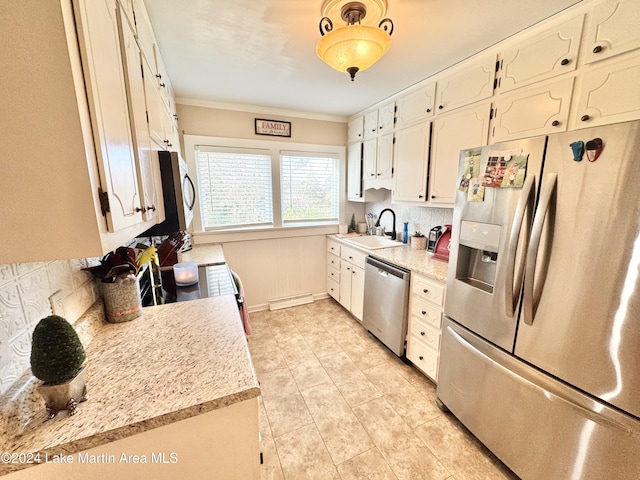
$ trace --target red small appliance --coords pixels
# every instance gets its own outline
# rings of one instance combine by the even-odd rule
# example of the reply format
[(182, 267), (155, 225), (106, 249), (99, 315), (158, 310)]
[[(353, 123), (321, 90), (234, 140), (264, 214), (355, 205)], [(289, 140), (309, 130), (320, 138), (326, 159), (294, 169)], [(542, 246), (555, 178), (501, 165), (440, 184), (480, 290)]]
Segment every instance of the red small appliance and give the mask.
[(450, 249), (451, 233), (451, 225), (444, 225), (444, 228), (441, 234), (436, 243), (435, 250), (433, 256), (434, 258), (448, 262), (449, 258)]

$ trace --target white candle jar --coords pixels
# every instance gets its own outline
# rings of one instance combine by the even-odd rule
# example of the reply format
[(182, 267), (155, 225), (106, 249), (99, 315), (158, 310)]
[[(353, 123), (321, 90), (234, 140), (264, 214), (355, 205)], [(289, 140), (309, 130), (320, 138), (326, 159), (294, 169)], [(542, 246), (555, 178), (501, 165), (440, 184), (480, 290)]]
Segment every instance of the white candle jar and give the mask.
[(198, 282), (198, 264), (194, 262), (183, 262), (174, 264), (173, 269), (175, 281), (176, 286), (189, 286), (194, 284)]

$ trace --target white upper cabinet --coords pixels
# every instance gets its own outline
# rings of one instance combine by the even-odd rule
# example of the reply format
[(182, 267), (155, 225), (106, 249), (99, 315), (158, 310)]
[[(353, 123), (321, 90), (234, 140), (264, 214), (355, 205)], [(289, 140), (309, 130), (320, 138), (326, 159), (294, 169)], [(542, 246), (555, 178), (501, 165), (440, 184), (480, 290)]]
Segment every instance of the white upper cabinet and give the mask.
[(412, 124), (430, 117), (434, 115), (435, 87), (435, 82), (427, 84), (416, 90), (410, 92), (399, 97), (396, 101), (396, 128), (400, 129)]
[(364, 127), (363, 116), (357, 116), (348, 121), (348, 142), (361, 141), (364, 139)]
[(565, 73), (576, 69), (584, 15), (580, 15), (575, 18), (536, 34), (532, 37), (522, 41), (512, 42), (511, 46), (502, 50), (499, 58), (498, 85), (498, 90), (502, 93)]
[(394, 129), (395, 123), (395, 113), (396, 109), (395, 104), (395, 100), (382, 106), (378, 110), (378, 135), (382, 135), (386, 134), (390, 132)]
[(460, 150), (486, 145), (488, 138), (491, 104), (483, 101), (483, 104), (459, 110), (449, 115), (438, 117), (434, 120), (433, 124), (429, 182), (429, 203), (436, 205), (453, 205), (457, 188), (457, 174), (459, 155)]
[(378, 133), (378, 110), (374, 110), (369, 112), (364, 115), (364, 136), (365, 140), (376, 137)]
[(589, 63), (604, 59), (639, 48), (640, 48), (640, 2), (636, 0), (609, 0), (605, 2), (594, 4), (590, 13), (584, 33), (585, 41), (585, 47), (584, 62)]
[(444, 112), (485, 99), (493, 95), (496, 66), (496, 54), (489, 54), (469, 62), (438, 79), (436, 86), (436, 107), (439, 113)]
[(109, 207), (106, 216), (110, 230), (114, 231), (137, 224), (142, 221), (141, 206), (136, 165), (133, 147), (132, 135), (119, 38), (116, 0), (78, 0), (76, 15), (84, 72), (97, 155), (103, 190), (108, 193)]
[(628, 55), (600, 64), (598, 68), (591, 69), (580, 76), (573, 124), (574, 128), (582, 128), (621, 122), (640, 118), (640, 51), (638, 54)]
[(518, 90), (510, 94), (499, 97), (494, 101), (493, 116), (490, 139), (490, 143), (566, 131), (568, 127), (569, 111), (573, 90), (574, 78), (569, 78), (552, 83), (544, 82), (541, 86), (536, 85)]
[(396, 131), (396, 140), (394, 152), (394, 162), (395, 166), (394, 177), (394, 187), (392, 191), (392, 200), (403, 202), (425, 202), (426, 198), (428, 163), (428, 159), (430, 140), (430, 122), (427, 121)]
[(145, 221), (154, 219), (162, 206), (157, 189), (159, 172), (157, 155), (151, 148), (147, 118), (145, 95), (141, 65), (142, 60), (140, 50), (130, 26), (123, 16), (120, 26), (121, 39), (126, 82), (128, 95), (130, 119), (133, 133), (134, 153), (136, 157), (137, 170), (142, 201), (142, 214)]
[(347, 156), (347, 199), (350, 201), (363, 201), (362, 176), (362, 142), (355, 142), (348, 145)]

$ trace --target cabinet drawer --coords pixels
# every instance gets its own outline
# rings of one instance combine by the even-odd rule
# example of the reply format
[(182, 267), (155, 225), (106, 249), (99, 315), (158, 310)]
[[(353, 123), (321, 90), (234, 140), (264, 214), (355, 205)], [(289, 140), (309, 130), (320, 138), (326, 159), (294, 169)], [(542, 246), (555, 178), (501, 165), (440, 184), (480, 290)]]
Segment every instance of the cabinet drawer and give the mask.
[(331, 267), (327, 267), (327, 277), (338, 283), (340, 282), (340, 273), (339, 269)]
[(408, 342), (407, 354), (407, 358), (417, 367), (436, 382), (437, 380), (438, 367), (439, 359), (439, 354), (433, 351), (419, 341), (411, 335)]
[(441, 330), (426, 322), (422, 321), (413, 315), (410, 321), (411, 325), (409, 334), (424, 343), (436, 352), (440, 351)]
[(327, 259), (327, 263), (328, 267), (338, 269), (339, 271), (340, 267), (340, 257), (336, 255), (329, 253), (328, 252)]
[(355, 249), (345, 246), (341, 246), (341, 259), (348, 261), (361, 268), (364, 268), (365, 264), (366, 254)]
[(327, 240), (327, 251), (330, 253), (335, 255), (339, 257), (341, 254), (341, 244), (338, 242), (331, 240)]
[(441, 316), (442, 314), (440, 309), (435, 307), (427, 302), (413, 295), (411, 302), (411, 314), (416, 317), (438, 329), (441, 329)]
[(327, 276), (327, 293), (337, 301), (339, 301), (340, 293), (339, 289), (340, 291), (339, 283), (335, 281), (331, 278)]
[(411, 281), (411, 287), (412, 293), (439, 306), (443, 306), (444, 304), (445, 286), (436, 281), (423, 277), (417, 275), (413, 275)]

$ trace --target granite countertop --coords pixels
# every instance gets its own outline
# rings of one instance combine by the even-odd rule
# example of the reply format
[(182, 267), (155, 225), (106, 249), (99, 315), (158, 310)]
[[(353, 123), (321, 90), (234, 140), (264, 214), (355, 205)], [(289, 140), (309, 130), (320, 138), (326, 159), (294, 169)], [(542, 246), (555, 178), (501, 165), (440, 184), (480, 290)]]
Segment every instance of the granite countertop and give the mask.
[(410, 270), (416, 273), (432, 278), (446, 284), (448, 267), (448, 262), (437, 259), (428, 254), (426, 250), (420, 250), (412, 249), (408, 244), (395, 247), (376, 249), (371, 250), (349, 242), (333, 234), (329, 237), (346, 245), (365, 252), (374, 257), (381, 259)]
[[(116, 324), (101, 323), (93, 327), (92, 338), (86, 349), (88, 361), (87, 374), (88, 401), (78, 404), (79, 412), (73, 417), (62, 411), (53, 420), (47, 420), (43, 401), (35, 391), (35, 379), (27, 373), (25, 385), (13, 388), (0, 398), (0, 408), (5, 418), (2, 424), (2, 452), (36, 452), (55, 454), (71, 454), (259, 396), (260, 392), (234, 295), (227, 295), (184, 302), (144, 308), (143, 315), (129, 322)], [(0, 475), (29, 466), (0, 463)], [(19, 407), (11, 410), (10, 405)]]
[(198, 244), (193, 245), (192, 249), (181, 253), (181, 261), (186, 262), (194, 262), (200, 265), (213, 265), (225, 263), (225, 259), (222, 246), (219, 244)]

